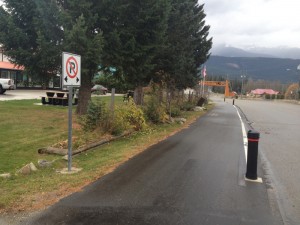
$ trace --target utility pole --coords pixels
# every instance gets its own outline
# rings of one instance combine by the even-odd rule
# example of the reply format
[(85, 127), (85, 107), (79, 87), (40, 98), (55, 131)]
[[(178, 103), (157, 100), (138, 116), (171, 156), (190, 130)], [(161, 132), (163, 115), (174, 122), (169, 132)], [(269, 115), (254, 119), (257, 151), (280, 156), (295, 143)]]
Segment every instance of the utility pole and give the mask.
[(244, 78), (246, 78), (246, 76), (245, 75), (241, 75), (242, 82), (241, 91), (241, 99), (243, 95), (243, 91), (244, 87), (243, 88), (244, 84)]
[[(299, 76), (298, 89), (298, 100), (300, 100), (300, 78)], [(300, 63), (297, 67), (297, 71), (299, 74), (300, 76)]]

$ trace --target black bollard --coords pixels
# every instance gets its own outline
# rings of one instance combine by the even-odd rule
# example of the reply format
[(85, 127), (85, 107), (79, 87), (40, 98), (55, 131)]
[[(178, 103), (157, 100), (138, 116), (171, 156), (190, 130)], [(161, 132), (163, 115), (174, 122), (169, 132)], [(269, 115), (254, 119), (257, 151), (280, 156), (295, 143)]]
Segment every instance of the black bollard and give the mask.
[(233, 98), (233, 106), (235, 104), (235, 100)]
[(247, 161), (247, 165), (246, 178), (252, 180), (257, 180), (257, 168), (258, 150), (258, 146), (260, 134), (257, 131), (249, 130), (247, 135), (248, 139), (248, 148)]

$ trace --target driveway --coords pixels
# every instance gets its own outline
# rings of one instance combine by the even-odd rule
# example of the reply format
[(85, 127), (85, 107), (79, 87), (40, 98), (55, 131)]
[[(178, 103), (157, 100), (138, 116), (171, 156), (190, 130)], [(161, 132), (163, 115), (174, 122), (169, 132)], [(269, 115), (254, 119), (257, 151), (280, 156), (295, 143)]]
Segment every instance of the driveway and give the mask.
[(9, 90), (11, 91), (6, 91), (5, 94), (0, 95), (0, 101), (13, 100), (31, 99), (40, 99), (40, 96), (44, 96), (46, 91), (47, 90)]
[[(33, 99), (40, 99), (40, 96), (45, 96), (47, 90), (11, 90), (9, 91), (8, 91), (4, 94), (0, 95), (0, 101), (13, 100)], [(93, 96), (111, 96), (110, 92), (105, 95), (94, 95), (93, 93)], [(116, 96), (120, 96), (123, 94), (116, 94)], [(54, 90), (49, 90), (52, 91)]]

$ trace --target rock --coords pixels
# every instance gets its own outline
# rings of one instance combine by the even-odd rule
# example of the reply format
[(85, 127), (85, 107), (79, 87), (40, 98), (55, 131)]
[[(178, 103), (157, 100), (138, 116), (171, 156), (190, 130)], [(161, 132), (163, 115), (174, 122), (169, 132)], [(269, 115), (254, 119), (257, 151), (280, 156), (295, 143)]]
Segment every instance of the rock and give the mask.
[(62, 157), (62, 159), (68, 161), (68, 155), (66, 155)]
[(186, 121), (186, 119), (185, 118), (181, 118), (181, 122), (185, 123)]
[(21, 168), (17, 173), (23, 174), (24, 175), (28, 175), (33, 171), (37, 171), (37, 169), (33, 163), (32, 162), (28, 164)]
[(53, 163), (54, 162), (50, 162), (46, 160), (42, 159), (38, 160), (38, 163), (39, 167), (50, 167)]
[(198, 106), (194, 108), (194, 111), (204, 111), (203, 107)]
[(187, 121), (186, 120), (185, 118), (175, 118), (174, 120), (179, 123), (182, 124), (183, 124)]
[(11, 174), (9, 173), (3, 173), (5, 174), (0, 174), (0, 177), (6, 179), (10, 178), (11, 176)]
[(31, 169), (29, 164), (26, 165), (20, 169), (17, 173), (24, 174), (22, 175), (27, 175), (31, 173)]
[(174, 120), (175, 119), (171, 117), (171, 118), (167, 120), (167, 123), (171, 124), (175, 122)]
[(33, 171), (37, 171), (37, 169), (35, 165), (31, 162), (29, 165), (32, 172)]

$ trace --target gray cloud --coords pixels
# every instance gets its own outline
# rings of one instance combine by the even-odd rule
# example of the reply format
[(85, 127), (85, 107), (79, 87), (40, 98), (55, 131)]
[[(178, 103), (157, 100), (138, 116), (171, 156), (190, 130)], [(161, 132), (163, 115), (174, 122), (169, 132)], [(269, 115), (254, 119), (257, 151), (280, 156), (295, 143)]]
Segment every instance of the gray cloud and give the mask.
[(213, 39), (215, 45), (222, 44), (238, 47), (243, 47), (251, 45), (265, 47), (276, 47), (280, 46), (295, 47), (300, 47), (300, 23), (298, 22), (300, 5), (300, 1), (294, 0), (211, 0), (200, 0), (200, 4), (204, 3), (205, 4), (204, 8), (207, 15), (206, 19), (206, 23), (211, 26), (210, 33)]

